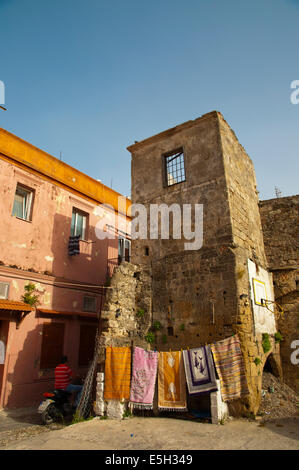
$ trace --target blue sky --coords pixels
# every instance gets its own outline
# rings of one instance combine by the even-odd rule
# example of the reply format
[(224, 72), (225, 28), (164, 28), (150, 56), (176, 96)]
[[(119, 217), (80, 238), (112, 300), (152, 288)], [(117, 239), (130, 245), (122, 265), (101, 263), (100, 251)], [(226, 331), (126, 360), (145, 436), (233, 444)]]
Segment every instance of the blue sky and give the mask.
[(149, 1), (141, 0), (0, 0), (0, 80), (5, 83), (5, 100), (6, 112), (0, 111), (0, 126), (59, 158), (61, 153), (64, 161), (126, 195), (130, 195), (130, 153), (125, 149), (128, 145), (213, 110), (221, 111), (254, 162), (261, 199), (275, 198), (275, 185), (281, 190), (283, 196), (299, 193), (299, 105), (290, 104), (291, 82), (299, 79), (299, 0), (153, 0)]

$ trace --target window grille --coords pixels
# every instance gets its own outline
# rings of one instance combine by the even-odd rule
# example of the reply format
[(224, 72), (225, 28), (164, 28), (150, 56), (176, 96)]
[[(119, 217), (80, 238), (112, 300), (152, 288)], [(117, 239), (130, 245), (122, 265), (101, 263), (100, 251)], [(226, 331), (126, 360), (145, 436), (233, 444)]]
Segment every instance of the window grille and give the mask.
[(83, 310), (87, 312), (96, 312), (96, 297), (88, 296), (84, 296), (83, 305)]
[(179, 151), (165, 156), (166, 178), (166, 185), (171, 186), (175, 184), (180, 183), (185, 181), (185, 173), (184, 156), (183, 149)]

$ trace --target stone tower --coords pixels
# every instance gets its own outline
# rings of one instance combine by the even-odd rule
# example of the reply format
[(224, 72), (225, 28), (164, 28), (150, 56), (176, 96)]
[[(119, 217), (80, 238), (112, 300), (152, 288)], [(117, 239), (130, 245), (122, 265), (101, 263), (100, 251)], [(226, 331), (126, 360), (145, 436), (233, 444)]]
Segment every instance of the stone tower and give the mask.
[[(259, 406), (263, 366), (269, 354), (277, 372), (280, 366), (278, 346), (274, 343), (275, 318), (273, 313), (254, 298), (253, 278), (262, 279), (268, 291), (267, 298), (273, 299), (272, 279), (267, 270), (254, 169), (253, 164), (230, 127), (219, 112), (214, 111), (194, 120), (182, 124), (128, 147), (132, 155), (132, 204), (143, 204), (150, 215), (150, 206), (165, 204), (169, 207), (177, 203), (182, 210), (184, 204), (191, 204), (192, 220), (192, 230), (196, 227), (194, 204), (203, 204), (203, 233), (202, 246), (198, 249), (186, 249), (187, 238), (178, 238), (170, 217), (170, 239), (149, 239), (150, 219), (148, 223), (148, 238), (132, 240), (132, 263), (151, 265), (153, 292), (152, 296), (153, 322), (160, 322), (161, 327), (156, 333), (156, 345), (161, 350), (191, 348), (217, 341), (238, 333), (241, 342), (250, 394), (234, 407), (237, 413), (256, 412)], [(265, 332), (270, 334), (271, 350), (265, 353), (262, 346), (262, 336)]]

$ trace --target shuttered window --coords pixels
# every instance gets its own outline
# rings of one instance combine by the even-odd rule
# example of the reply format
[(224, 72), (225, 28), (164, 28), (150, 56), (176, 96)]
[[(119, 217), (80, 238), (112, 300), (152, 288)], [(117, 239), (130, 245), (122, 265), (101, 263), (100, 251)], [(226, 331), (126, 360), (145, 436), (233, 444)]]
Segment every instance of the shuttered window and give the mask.
[(80, 366), (84, 366), (88, 365), (91, 360), (93, 359), (94, 355), (95, 340), (96, 330), (96, 326), (92, 325), (81, 325), (80, 330), (79, 356), (78, 365)]
[(64, 342), (64, 337), (65, 323), (50, 323), (43, 325), (41, 354), (40, 367), (42, 369), (54, 368), (61, 362), (61, 358), (63, 354)]

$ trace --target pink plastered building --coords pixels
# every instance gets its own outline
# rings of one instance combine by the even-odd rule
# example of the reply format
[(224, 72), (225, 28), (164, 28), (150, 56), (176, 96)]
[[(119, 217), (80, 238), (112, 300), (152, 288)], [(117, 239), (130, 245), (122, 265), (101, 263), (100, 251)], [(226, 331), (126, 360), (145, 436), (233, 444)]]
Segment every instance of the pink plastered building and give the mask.
[[(0, 407), (9, 408), (32, 406), (41, 402), (43, 392), (51, 390), (54, 386), (54, 369), (63, 354), (68, 356), (70, 366), (76, 375), (84, 376), (93, 357), (95, 338), (107, 283), (115, 265), (130, 254), (129, 220), (127, 213), (130, 201), (106, 186), (4, 130), (0, 129), (0, 337)], [(34, 285), (34, 290), (29, 296), (36, 295), (39, 302), (32, 307), (22, 300), (27, 285)], [(81, 236), (79, 241), (70, 237)], [(105, 239), (105, 232), (111, 236)]]

